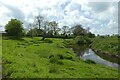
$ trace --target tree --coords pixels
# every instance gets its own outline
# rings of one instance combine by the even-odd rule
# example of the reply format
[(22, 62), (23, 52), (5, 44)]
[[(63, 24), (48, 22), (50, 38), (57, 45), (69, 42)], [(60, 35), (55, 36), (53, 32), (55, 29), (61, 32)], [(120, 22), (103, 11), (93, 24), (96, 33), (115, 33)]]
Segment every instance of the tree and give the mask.
[(86, 34), (88, 34), (88, 37), (92, 38), (96, 37), (94, 36), (96, 35), (90, 32)]
[(87, 26), (86, 32), (89, 33), (90, 32), (90, 28), (88, 27)]
[(43, 36), (42, 40), (44, 40), (48, 35), (47, 34), (49, 30), (48, 26), (49, 22), (46, 20), (44, 20), (43, 24), (42, 28), (43, 26), (43, 32), (42, 36)]
[(69, 27), (68, 26), (64, 26), (62, 27), (63, 31), (63, 35), (67, 35), (67, 34)]
[(37, 30), (39, 29), (36, 28), (32, 28), (27, 32), (27, 36), (34, 37), (38, 36), (38, 34)]
[(85, 29), (82, 28), (82, 25), (78, 24), (74, 26), (73, 29), (73, 34), (76, 36), (85, 35), (86, 33)]
[(37, 17), (36, 15), (35, 22), (37, 26), (38, 24), (38, 29), (41, 29), (42, 23), (43, 23), (44, 17), (40, 15), (38, 15)]
[(49, 21), (45, 20), (43, 22), (43, 26), (42, 26), (44, 31), (47, 33), (49, 30), (49, 26), (48, 28)]
[(50, 22), (48, 23), (50, 24), (48, 24), (50, 28), (50, 30), (51, 30), (53, 35), (56, 35), (58, 27), (57, 28), (58, 24), (58, 23), (54, 21)]
[(11, 19), (8, 23), (8, 24), (5, 25), (5, 30), (7, 33), (7, 35), (12, 36), (15, 38), (20, 38), (24, 33), (24, 29), (22, 25), (23, 23), (19, 20), (15, 19)]

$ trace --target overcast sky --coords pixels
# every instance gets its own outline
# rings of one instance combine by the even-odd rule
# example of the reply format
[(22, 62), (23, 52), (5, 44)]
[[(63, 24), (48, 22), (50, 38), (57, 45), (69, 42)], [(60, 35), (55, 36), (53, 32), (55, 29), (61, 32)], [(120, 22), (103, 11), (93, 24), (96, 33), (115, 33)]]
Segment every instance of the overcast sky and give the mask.
[[(59, 27), (64, 26), (62, 25), (72, 26), (75, 24), (83, 24), (81, 25), (85, 28), (90, 27), (90, 31), (93, 33), (98, 34), (117, 34), (118, 32), (118, 0), (111, 0), (111, 3), (110, 0), (73, 0), (0, 0), (0, 27), (0, 31), (2, 30), (3, 32), (5, 24), (12, 18), (16, 18), (24, 22), (24, 27), (28, 27), (26, 26), (31, 22), (33, 22), (34, 17), (39, 14), (40, 14), (46, 18), (47, 19), (51, 21), (55, 20), (56, 21), (59, 23)], [(91, 1), (93, 2), (88, 2)], [(108, 1), (110, 2), (107, 2)]]

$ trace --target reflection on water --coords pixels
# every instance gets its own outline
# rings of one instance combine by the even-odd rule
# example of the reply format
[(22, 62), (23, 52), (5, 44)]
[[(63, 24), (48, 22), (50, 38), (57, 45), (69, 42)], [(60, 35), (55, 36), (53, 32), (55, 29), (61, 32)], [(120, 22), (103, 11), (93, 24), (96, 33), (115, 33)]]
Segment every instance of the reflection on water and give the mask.
[(102, 64), (113, 67), (118, 68), (118, 64), (110, 62), (104, 59), (103, 59), (94, 53), (95, 52), (90, 49), (87, 49), (82, 56), (79, 57), (85, 60), (86, 59), (94, 60), (93, 61), (97, 63)]
[(75, 45), (70, 46), (73, 47), (70, 49), (74, 50), (79, 57), (84, 60), (89, 59), (99, 64), (101, 64), (106, 65), (111, 67), (118, 68), (118, 66), (120, 66), (120, 65), (116, 64), (118, 63), (114, 63), (102, 58), (96, 54), (95, 53), (92, 49), (88, 48), (88, 45), (81, 45), (83, 46)]

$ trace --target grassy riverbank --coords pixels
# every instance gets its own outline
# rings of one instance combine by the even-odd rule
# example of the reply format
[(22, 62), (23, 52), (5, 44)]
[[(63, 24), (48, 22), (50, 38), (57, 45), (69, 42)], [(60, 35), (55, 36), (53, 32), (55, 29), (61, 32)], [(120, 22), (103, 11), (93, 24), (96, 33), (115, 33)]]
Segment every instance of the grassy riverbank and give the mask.
[(114, 55), (118, 54), (118, 45), (119, 45), (118, 41), (118, 37), (116, 36), (112, 36), (108, 37), (106, 36), (100, 37), (101, 36), (94, 38), (92, 45), (92, 48), (101, 52), (104, 53), (112, 55)]
[(2, 77), (2, 35), (0, 35), (0, 80)]
[(2, 56), (2, 36), (0, 34), (0, 59)]
[(42, 38), (23, 38), (23, 40), (14, 40), (6, 39), (4, 38), (2, 42), (3, 46), (2, 56), (3, 58), (3, 77), (20, 78), (116, 78), (118, 77), (118, 73), (117, 69), (112, 69), (114, 68), (104, 66), (102, 65), (90, 63), (84, 62), (86, 61), (79, 60), (77, 56), (75, 55), (73, 51), (65, 47), (64, 46), (64, 40), (62, 39), (58, 39), (50, 38), (43, 41), (39, 40)]

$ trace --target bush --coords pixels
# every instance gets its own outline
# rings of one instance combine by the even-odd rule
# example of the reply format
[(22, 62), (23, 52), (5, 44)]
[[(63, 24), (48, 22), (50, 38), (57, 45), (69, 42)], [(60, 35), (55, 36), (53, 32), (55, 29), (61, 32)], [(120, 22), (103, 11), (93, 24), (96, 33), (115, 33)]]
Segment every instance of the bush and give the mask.
[(82, 36), (78, 36), (74, 39), (74, 43), (77, 44), (84, 44), (91, 43), (91, 41), (88, 37)]

